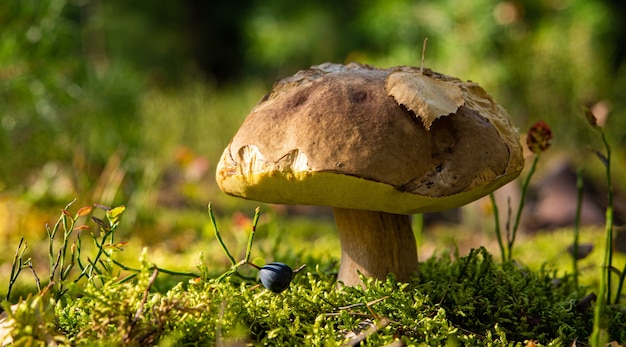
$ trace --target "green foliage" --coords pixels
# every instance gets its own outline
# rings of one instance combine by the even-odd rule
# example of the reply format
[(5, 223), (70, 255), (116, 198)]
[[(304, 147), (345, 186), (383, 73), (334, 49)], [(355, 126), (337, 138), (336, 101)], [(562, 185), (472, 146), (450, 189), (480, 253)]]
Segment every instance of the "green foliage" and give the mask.
[(104, 344), (112, 342), (116, 343), (146, 345), (153, 344), (163, 331), (170, 321), (178, 320), (180, 315), (188, 314), (202, 307), (193, 308), (183, 304), (183, 299), (177, 300), (170, 300), (149, 295), (149, 291), (159, 271), (144, 263), (142, 270), (134, 281), (121, 281), (116, 278), (106, 280), (101, 286), (92, 281), (86, 284), (80, 298), (70, 299), (66, 306), (57, 306), (58, 324), (59, 329), (68, 334), (70, 342), (78, 342), (99, 341)]
[[(518, 346), (528, 339), (555, 346), (586, 339), (590, 335), (593, 312), (585, 298), (586, 289), (578, 286), (572, 276), (556, 278), (556, 272), (543, 269), (533, 272), (512, 262), (497, 263), (483, 247), (455, 260), (446, 254), (428, 259), (421, 265), (420, 276), (410, 283), (397, 283), (391, 274), (385, 281), (363, 277), (364, 287), (337, 287), (336, 278), (331, 265), (319, 263), (294, 278), (290, 288), (278, 295), (260, 286), (255, 278), (231, 276), (239, 269), (236, 262), (226, 274), (213, 279), (204, 260), (198, 267), (201, 273), (187, 282), (181, 282), (164, 291), (154, 290), (157, 277), (171, 273), (145, 261), (147, 250), (142, 257), (140, 269), (132, 269), (133, 276), (121, 276), (115, 271), (98, 271), (82, 282), (73, 281), (72, 290), (63, 294), (64, 300), (48, 300), (46, 291), (22, 301), (14, 307), (4, 303), (8, 321), (15, 327), (12, 334), (14, 341), (30, 341), (35, 344), (53, 340), (78, 345), (210, 345), (239, 342), (255, 345), (340, 345), (362, 339), (363, 346), (381, 346), (399, 340), (412, 345)], [(612, 338), (621, 339), (626, 326), (623, 314), (615, 306), (606, 310)], [(96, 222), (103, 230), (116, 229), (122, 209), (108, 209), (106, 222)], [(250, 258), (253, 237), (248, 237), (245, 260)], [(88, 211), (81, 208), (76, 215), (86, 215)], [(257, 211), (252, 226), (259, 220)]]
[[(201, 258), (198, 274), (187, 274), (166, 270), (146, 261), (147, 249), (143, 254), (139, 268), (130, 268), (115, 260), (112, 251), (122, 246), (113, 239), (125, 207), (104, 208), (104, 219), (91, 217), (102, 235), (95, 238), (91, 256), (81, 246), (71, 247), (72, 255), (66, 253), (72, 231), (88, 229), (84, 226), (76, 227), (78, 219), (89, 215), (93, 209), (85, 206), (72, 215), (69, 203), (53, 228), (48, 228), (51, 282), (36, 295), (32, 295), (11, 307), (6, 300), (3, 305), (14, 341), (30, 341), (35, 344), (53, 340), (75, 344), (128, 345), (182, 344), (205, 345), (239, 341), (256, 345), (338, 345), (364, 339), (363, 346), (387, 345), (398, 339), (408, 344), (436, 345), (453, 344), (480, 346), (502, 345), (514, 346), (528, 340), (557, 345), (575, 340), (586, 340), (592, 329), (593, 314), (586, 288), (578, 286), (573, 276), (556, 277), (557, 272), (544, 269), (531, 271), (510, 261), (500, 264), (483, 248), (473, 250), (466, 256), (454, 260), (446, 254), (428, 259), (421, 265), (420, 276), (410, 283), (397, 283), (391, 274), (385, 281), (363, 277), (364, 287), (337, 287), (334, 266), (313, 259), (313, 266), (294, 277), (290, 287), (278, 295), (258, 285), (257, 275), (240, 276), (239, 270), (250, 259), (260, 211), (255, 213), (247, 239), (244, 260), (238, 262), (221, 237), (211, 207), (208, 212), (219, 244), (229, 259), (231, 268), (218, 277), (212, 277), (215, 270)], [(615, 339), (623, 339), (626, 325), (618, 305), (605, 307), (606, 331)], [(185, 275), (194, 279), (158, 291), (155, 287), (158, 276)], [(16, 263), (23, 264), (26, 251), (19, 246)], [(75, 264), (80, 270), (72, 276)], [(56, 242), (57, 233), (63, 237)]]
[(567, 340), (589, 335), (589, 330), (592, 314), (590, 310), (578, 310), (576, 306), (584, 295), (584, 288), (577, 288), (571, 276), (557, 279), (553, 273), (543, 269), (536, 272), (531, 272), (510, 261), (503, 264), (496, 264), (484, 249), (471, 252), (453, 264), (443, 259), (435, 261), (431, 258), (429, 266), (422, 267), (422, 271), (430, 271), (421, 275), (431, 281), (424, 284), (426, 293), (442, 306), (448, 309), (448, 318), (454, 323), (470, 331), (482, 332), (497, 324), (510, 338), (518, 341), (529, 340), (547, 341), (557, 337)]
[[(74, 202), (70, 202), (61, 212), (60, 216), (54, 226), (46, 225), (48, 244), (47, 255), (49, 266), (47, 285), (43, 287), (33, 265), (31, 258), (26, 258), (26, 246), (21, 238), (16, 251), (6, 296), (6, 300), (10, 299), (13, 285), (24, 268), (30, 269), (36, 281), (38, 292), (43, 293), (51, 293), (55, 301), (60, 300), (69, 291), (68, 284), (77, 283), (83, 278), (93, 279), (95, 275), (111, 272), (112, 253), (123, 244), (114, 244), (114, 234), (119, 222), (119, 218), (125, 209), (124, 205), (114, 208), (99, 206), (105, 213), (105, 218), (91, 217), (97, 228), (93, 230), (85, 224), (78, 224), (79, 220), (91, 214), (92, 207), (86, 206), (79, 209), (74, 215), (69, 211)], [(90, 235), (98, 252), (90, 257), (84, 257), (83, 246), (81, 235), (83, 231), (90, 231)]]
[[(334, 276), (321, 270), (323, 264), (296, 278), (290, 289), (278, 295), (251, 283), (233, 283), (227, 278), (221, 282), (193, 280), (178, 285), (164, 293), (149, 291), (158, 271), (144, 261), (140, 274), (131, 281), (104, 280), (101, 286), (90, 281), (83, 289), (81, 295), (55, 307), (57, 327), (71, 343), (155, 344), (162, 340), (172, 344), (214, 345), (217, 341), (228, 342), (240, 341), (257, 345), (338, 345), (350, 341), (351, 332), (360, 333), (368, 323), (388, 321), (366, 338), (365, 346), (381, 346), (399, 339), (409, 344), (440, 345), (453, 341), (461, 345), (485, 346), (498, 345), (514, 346), (526, 340), (536, 340), (545, 345), (559, 345), (575, 339), (582, 340), (590, 334), (592, 311), (588, 308), (580, 308), (583, 290), (575, 286), (572, 277), (556, 279), (547, 271), (532, 273), (511, 263), (501, 266), (482, 248), (454, 261), (447, 257), (429, 259), (422, 266), (419, 281), (414, 283), (397, 283), (391, 275), (385, 282), (365, 279), (365, 288), (351, 287), (337, 288)], [(611, 311), (613, 331), (616, 339), (626, 327), (619, 312)]]
[(17, 184), (21, 174), (43, 164), (42, 159), (70, 161), (73, 154), (86, 152), (87, 158), (102, 163), (122, 142), (130, 149), (136, 142), (132, 140), (137, 131), (135, 114), (138, 91), (142, 84), (141, 79), (122, 62), (107, 60), (103, 39), (94, 25), (95, 19), (82, 8), (63, 0), (46, 0), (42, 1), (11, 1), (0, 4), (0, 21), (3, 26), (0, 35), (0, 102), (3, 106), (0, 131), (0, 152), (5, 159), (0, 172), (4, 184)]

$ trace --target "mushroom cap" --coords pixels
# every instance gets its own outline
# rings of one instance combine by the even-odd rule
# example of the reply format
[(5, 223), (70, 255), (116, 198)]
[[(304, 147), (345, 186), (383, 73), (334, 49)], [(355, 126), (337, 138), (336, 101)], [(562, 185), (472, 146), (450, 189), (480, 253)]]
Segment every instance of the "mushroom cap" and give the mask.
[(217, 183), (226, 194), (269, 203), (317, 205), (405, 214), (439, 211), (464, 205), (489, 193), (517, 177), (523, 168), (524, 163), (518, 133), (506, 111), (478, 85), (424, 69), (412, 67), (399, 67), (380, 69), (355, 63), (345, 65), (326, 63), (300, 72), (276, 82), (271, 92), (254, 107), (223, 153), (217, 168)]

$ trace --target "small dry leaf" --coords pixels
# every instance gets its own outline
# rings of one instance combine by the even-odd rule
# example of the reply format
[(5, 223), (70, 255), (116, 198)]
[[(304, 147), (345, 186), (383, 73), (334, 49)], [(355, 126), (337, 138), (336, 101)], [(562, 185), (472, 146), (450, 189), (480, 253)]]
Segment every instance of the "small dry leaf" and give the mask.
[(117, 250), (123, 250), (123, 247), (127, 245), (130, 242), (117, 242), (119, 243), (108, 244), (104, 244), (103, 247), (105, 248)]
[(111, 207), (104, 205), (96, 203), (94, 203), (94, 206), (105, 211), (107, 211), (111, 210)]
[(408, 109), (420, 117), (426, 129), (429, 130), (433, 122), (440, 117), (455, 113), (465, 103), (462, 90), (458, 85), (440, 80), (415, 72), (406, 72), (399, 71), (390, 74), (387, 78), (385, 87), (388, 94), (394, 98), (398, 104), (404, 105)]
[(92, 212), (92, 207), (90, 206), (85, 206), (81, 208), (80, 208), (77, 213), (77, 216), (83, 216), (87, 215)]
[(94, 216), (91, 217), (91, 218), (93, 222), (94, 222), (101, 228), (99, 229), (105, 230), (105, 231), (110, 229), (109, 225), (102, 220)]
[(370, 336), (389, 325), (391, 321), (387, 318), (383, 316), (375, 325), (369, 318), (359, 323), (359, 329), (362, 329), (358, 334), (354, 332), (349, 332), (352, 334), (347, 334), (346, 337), (349, 337), (349, 341), (342, 346), (358, 346), (363, 342)]

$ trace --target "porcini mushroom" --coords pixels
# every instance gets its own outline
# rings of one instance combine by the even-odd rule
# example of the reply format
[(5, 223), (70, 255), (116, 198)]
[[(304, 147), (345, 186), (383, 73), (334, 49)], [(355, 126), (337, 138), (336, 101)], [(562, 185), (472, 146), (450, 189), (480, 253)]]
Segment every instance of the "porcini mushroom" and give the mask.
[(491, 192), (517, 177), (523, 168), (522, 148), (516, 131), (507, 112), (476, 83), (463, 81), (424, 68), (400, 67), (381, 69), (355, 63), (345, 65), (325, 63), (297, 73), (275, 83), (271, 92), (254, 107), (223, 153), (217, 168), (217, 183), (226, 194), (269, 203), (332, 206), (342, 248), (338, 280), (347, 285), (360, 284), (359, 273), (381, 279), (393, 272), (398, 281), (407, 281), (418, 272), (417, 249), (409, 214), (444, 210), (462, 206)]

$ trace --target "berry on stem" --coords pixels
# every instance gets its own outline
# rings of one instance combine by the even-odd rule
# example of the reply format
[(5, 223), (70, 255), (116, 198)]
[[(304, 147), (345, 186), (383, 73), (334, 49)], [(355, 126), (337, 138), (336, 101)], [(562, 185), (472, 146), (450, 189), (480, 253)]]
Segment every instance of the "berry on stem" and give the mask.
[(273, 262), (264, 266), (260, 270), (260, 279), (265, 288), (275, 293), (279, 293), (287, 289), (290, 283), (293, 278), (294, 274), (293, 270), (287, 265), (283, 263), (277, 262)]

